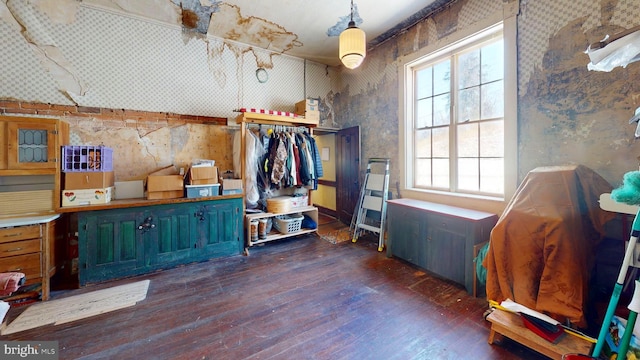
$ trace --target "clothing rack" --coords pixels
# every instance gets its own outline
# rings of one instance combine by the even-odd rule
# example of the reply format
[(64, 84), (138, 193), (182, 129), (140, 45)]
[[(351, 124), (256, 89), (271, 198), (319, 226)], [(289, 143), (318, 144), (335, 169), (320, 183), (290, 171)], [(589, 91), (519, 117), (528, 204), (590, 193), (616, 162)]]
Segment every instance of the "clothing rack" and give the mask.
[[(284, 212), (278, 214), (266, 212), (245, 214), (245, 237), (246, 243), (245, 252), (248, 256), (248, 248), (254, 245), (278, 239), (317, 231), (318, 213), (317, 207), (312, 206), (311, 188), (309, 189), (307, 206), (296, 207)], [(241, 167), (241, 177), (245, 186), (245, 207), (249, 191), (247, 177), (250, 176), (248, 167), (252, 166), (246, 162), (246, 145), (250, 130), (254, 128), (261, 129), (270, 128), (276, 131), (291, 131), (291, 134), (295, 133), (312, 138), (313, 130), (318, 124), (318, 122), (310, 119), (257, 113), (248, 113), (244, 112), (236, 117), (236, 123), (240, 125), (240, 137), (241, 141), (238, 151), (240, 153)], [(271, 219), (273, 221), (279, 216), (284, 216), (291, 214), (301, 214), (311, 219), (313, 224), (317, 224), (312, 228), (300, 223), (300, 231), (282, 233), (275, 231), (268, 233), (265, 239), (259, 239), (255, 241), (251, 239), (250, 226), (251, 221)]]
[(303, 133), (308, 131), (310, 129), (306, 126), (298, 125), (297, 126), (289, 125), (267, 124), (250, 123), (246, 123), (246, 128), (249, 129), (256, 128), (261, 129), (265, 128), (274, 130), (274, 132), (292, 132)]

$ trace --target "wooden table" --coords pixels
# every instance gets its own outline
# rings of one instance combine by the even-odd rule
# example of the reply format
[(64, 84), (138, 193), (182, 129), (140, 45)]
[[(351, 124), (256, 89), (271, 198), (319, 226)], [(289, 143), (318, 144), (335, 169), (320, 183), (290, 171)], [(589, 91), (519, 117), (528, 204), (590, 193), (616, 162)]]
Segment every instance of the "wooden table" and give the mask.
[(575, 353), (588, 355), (591, 351), (592, 343), (586, 340), (567, 333), (555, 344), (549, 342), (528, 329), (523, 325), (519, 315), (494, 308), (493, 312), (486, 319), (492, 323), (488, 344), (492, 344), (502, 336), (507, 337), (519, 343), (553, 359), (561, 360), (563, 354)]

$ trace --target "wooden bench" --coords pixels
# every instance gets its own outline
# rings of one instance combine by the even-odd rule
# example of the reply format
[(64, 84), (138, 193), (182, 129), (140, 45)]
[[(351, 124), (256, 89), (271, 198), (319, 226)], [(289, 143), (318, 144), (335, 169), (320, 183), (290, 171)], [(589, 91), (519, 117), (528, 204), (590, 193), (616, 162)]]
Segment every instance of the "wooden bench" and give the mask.
[(487, 316), (487, 320), (492, 323), (488, 343), (492, 344), (502, 336), (507, 337), (521, 344), (553, 359), (561, 360), (563, 354), (575, 353), (588, 355), (591, 351), (593, 343), (581, 338), (567, 333), (560, 338), (558, 342), (554, 344), (549, 342), (532, 332), (523, 325), (519, 315), (498, 309), (494, 309), (492, 313)]

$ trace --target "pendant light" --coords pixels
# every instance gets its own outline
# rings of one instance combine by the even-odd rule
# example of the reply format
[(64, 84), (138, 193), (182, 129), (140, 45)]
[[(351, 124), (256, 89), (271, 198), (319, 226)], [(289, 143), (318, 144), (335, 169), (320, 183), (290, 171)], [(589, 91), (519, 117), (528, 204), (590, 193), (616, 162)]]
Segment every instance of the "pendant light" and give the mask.
[(351, 14), (350, 21), (347, 28), (339, 35), (339, 57), (344, 66), (350, 69), (354, 69), (361, 65), (366, 55), (366, 35), (364, 31), (356, 27), (353, 17), (353, 0), (351, 0)]

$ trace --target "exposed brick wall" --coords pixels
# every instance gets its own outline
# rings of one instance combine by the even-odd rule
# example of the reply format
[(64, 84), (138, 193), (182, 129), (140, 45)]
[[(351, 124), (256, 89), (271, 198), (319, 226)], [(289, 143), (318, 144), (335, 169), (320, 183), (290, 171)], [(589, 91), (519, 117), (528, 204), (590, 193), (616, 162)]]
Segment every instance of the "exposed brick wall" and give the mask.
[(69, 124), (70, 144), (75, 145), (83, 144), (104, 145), (113, 148), (114, 169), (116, 181), (144, 179), (148, 173), (167, 166), (186, 167), (195, 159), (214, 159), (221, 172), (233, 169), (233, 136), (237, 128), (227, 126), (227, 118), (144, 111), (25, 102), (14, 100), (0, 100), (0, 115), (40, 117), (52, 117), (57, 118)]
[(140, 111), (125, 109), (115, 109), (92, 107), (63, 105), (39, 103), (17, 101), (11, 100), (0, 100), (0, 115), (13, 115), (11, 114), (63, 117), (89, 117), (102, 120), (113, 121), (129, 121), (157, 123), (160, 126), (169, 126), (188, 123), (199, 124), (205, 124), (226, 125), (227, 118), (189, 115), (170, 113)]

